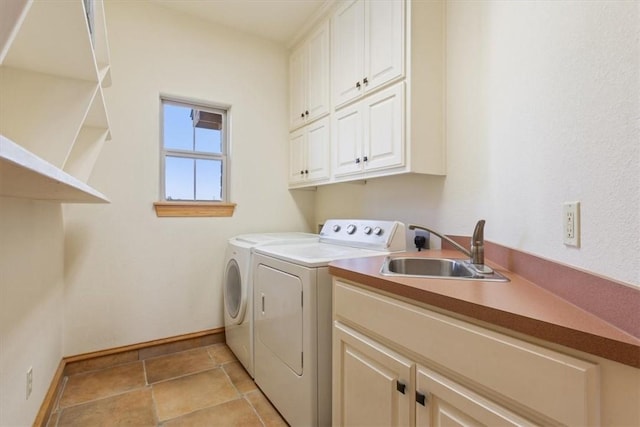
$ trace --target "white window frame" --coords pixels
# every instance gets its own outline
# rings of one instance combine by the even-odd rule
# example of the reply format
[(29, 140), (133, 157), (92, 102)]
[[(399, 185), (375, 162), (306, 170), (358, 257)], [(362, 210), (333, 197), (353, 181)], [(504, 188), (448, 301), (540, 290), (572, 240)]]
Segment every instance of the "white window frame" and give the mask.
[[(229, 203), (229, 166), (230, 162), (228, 157), (229, 149), (229, 129), (228, 127), (230, 106), (225, 106), (172, 96), (160, 95), (160, 102), (160, 189), (160, 200), (164, 202), (199, 203)], [(211, 153), (186, 150), (166, 149), (164, 137), (164, 104), (171, 104), (213, 113), (220, 114), (222, 118), (221, 141), (221, 153)], [(195, 194), (196, 188), (194, 183), (194, 199), (178, 200), (166, 200), (166, 177), (165, 160), (167, 156), (195, 159), (217, 160), (221, 162), (222, 173), (221, 180), (221, 200), (201, 200), (195, 199)]]

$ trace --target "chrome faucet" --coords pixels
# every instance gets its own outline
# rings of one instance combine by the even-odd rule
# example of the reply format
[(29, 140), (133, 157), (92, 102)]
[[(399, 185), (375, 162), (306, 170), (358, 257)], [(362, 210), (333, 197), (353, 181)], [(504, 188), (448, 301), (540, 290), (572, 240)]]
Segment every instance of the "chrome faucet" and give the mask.
[(475, 265), (484, 265), (484, 230), (485, 220), (479, 220), (476, 224), (472, 237), (471, 242), (470, 249), (470, 253), (471, 263)]
[(446, 241), (470, 258), (470, 263), (477, 272), (488, 274), (493, 273), (492, 269), (484, 264), (484, 230), (485, 220), (479, 220), (476, 224), (471, 241), (470, 250), (468, 250), (451, 239), (442, 234), (423, 226), (412, 224), (408, 225), (409, 230), (421, 229), (435, 235), (441, 239)]

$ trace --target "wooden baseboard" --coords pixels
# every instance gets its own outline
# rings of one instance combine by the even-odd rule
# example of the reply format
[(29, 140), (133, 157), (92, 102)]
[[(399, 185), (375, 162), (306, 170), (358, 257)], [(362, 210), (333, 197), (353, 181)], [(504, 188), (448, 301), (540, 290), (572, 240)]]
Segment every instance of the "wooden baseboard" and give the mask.
[[(214, 336), (222, 338), (220, 342), (224, 342), (224, 328), (211, 329), (204, 331), (187, 334), (150, 341), (103, 350), (64, 357), (63, 360), (67, 363), (71, 363), (98, 358), (111, 355), (146, 349), (199, 339)], [(173, 351), (168, 351), (165, 353), (170, 353)], [(198, 347), (197, 345), (192, 347)]]
[(45, 427), (57, 401), (65, 376), (98, 369), (102, 369), (120, 364), (146, 359), (172, 353), (225, 342), (224, 327), (213, 329), (124, 346), (76, 355), (63, 357), (55, 373), (50, 386), (32, 426)]
[(46, 426), (56, 401), (56, 399), (59, 394), (64, 376), (65, 361), (62, 359), (59, 364), (39, 411), (33, 424), (33, 426)]

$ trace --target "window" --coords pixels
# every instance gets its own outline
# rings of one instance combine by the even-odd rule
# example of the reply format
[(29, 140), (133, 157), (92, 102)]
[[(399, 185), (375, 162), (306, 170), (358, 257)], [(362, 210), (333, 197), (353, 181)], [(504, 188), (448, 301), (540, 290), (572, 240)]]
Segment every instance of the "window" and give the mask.
[(167, 206), (185, 206), (202, 206), (202, 203), (219, 202), (226, 205), (227, 199), (227, 179), (228, 173), (227, 144), (227, 110), (162, 98), (161, 175), (161, 199), (166, 202), (156, 203), (156, 212), (158, 205)]

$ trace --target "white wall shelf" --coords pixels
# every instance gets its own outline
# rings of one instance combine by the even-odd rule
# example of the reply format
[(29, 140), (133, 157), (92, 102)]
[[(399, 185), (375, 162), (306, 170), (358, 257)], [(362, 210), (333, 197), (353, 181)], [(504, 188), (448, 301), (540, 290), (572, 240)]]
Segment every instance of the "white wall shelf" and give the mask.
[[(105, 197), (86, 185), (105, 141), (112, 139), (103, 90), (111, 84), (109, 51), (103, 0), (69, 0), (61, 2), (34, 0), (24, 0), (20, 14), (17, 7), (10, 22), (3, 22), (10, 31), (3, 31), (4, 43), (0, 48), (0, 133), (6, 146), (3, 150), (18, 156), (2, 155), (2, 195), (66, 201), (106, 201)], [(86, 3), (93, 12), (91, 31), (85, 7)]]
[(0, 135), (0, 196), (55, 201), (69, 203), (108, 203), (106, 196), (74, 177), (26, 150), (19, 145)]
[(90, 36), (82, 0), (72, 1), (32, 1), (27, 6), (27, 12), (14, 35), (13, 40), (9, 40), (10, 46), (2, 62), (4, 66), (82, 80), (98, 82), (98, 76)]

